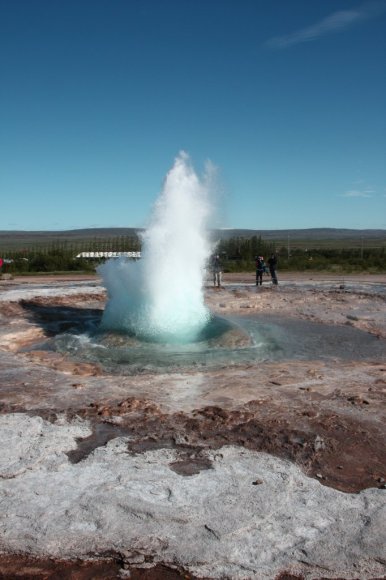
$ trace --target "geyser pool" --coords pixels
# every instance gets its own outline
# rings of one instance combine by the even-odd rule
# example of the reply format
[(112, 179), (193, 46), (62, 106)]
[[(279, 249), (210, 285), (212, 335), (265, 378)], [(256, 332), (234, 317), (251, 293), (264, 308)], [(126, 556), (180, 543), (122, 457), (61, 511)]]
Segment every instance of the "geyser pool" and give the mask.
[[(104, 331), (99, 328), (99, 317), (91, 325), (89, 318), (83, 327), (83, 331), (60, 333), (46, 342), (45, 348), (52, 349), (80, 362), (87, 362), (99, 364), (107, 374), (132, 375), (146, 373), (179, 372), (199, 370), (212, 370), (225, 368), (259, 365), (265, 362), (300, 360), (340, 360), (344, 361), (357, 360), (383, 361), (385, 346), (383, 341), (367, 332), (348, 326), (338, 326), (271, 315), (256, 314), (248, 316), (240, 316), (232, 315), (225, 318), (213, 316), (193, 342), (187, 343), (147, 342), (127, 332)], [(44, 345), (39, 345), (40, 351)]]
[(53, 343), (54, 349), (77, 360), (100, 364), (107, 373), (129, 375), (152, 372), (177, 372), (184, 370), (212, 369), (241, 364), (266, 357), (272, 349), (272, 344), (263, 342), (255, 332), (250, 333), (235, 321), (212, 315), (208, 322), (195, 339), (189, 342), (165, 342), (145, 340), (136, 336), (132, 333), (98, 329), (94, 332), (90, 329), (87, 334), (77, 334), (63, 333), (56, 336)]
[(210, 314), (204, 303), (203, 290), (203, 277), (210, 250), (207, 234), (207, 223), (210, 213), (209, 193), (210, 169), (201, 180), (193, 169), (186, 153), (181, 152), (167, 175), (162, 192), (155, 205), (150, 224), (143, 236), (141, 261), (133, 262), (122, 259), (109, 261), (98, 268), (108, 293), (108, 300), (102, 320), (101, 329), (130, 333), (141, 339), (155, 342), (184, 343), (194, 341), (210, 319)]

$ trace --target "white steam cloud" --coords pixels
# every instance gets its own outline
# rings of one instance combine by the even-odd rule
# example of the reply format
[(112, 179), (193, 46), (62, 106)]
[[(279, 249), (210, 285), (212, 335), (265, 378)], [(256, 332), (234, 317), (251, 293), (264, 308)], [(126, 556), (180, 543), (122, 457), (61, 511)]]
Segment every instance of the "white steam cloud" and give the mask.
[(103, 327), (132, 332), (138, 336), (150, 340), (182, 342), (193, 340), (209, 320), (209, 312), (204, 304), (203, 291), (203, 279), (205, 268), (210, 252), (210, 246), (207, 235), (207, 225), (211, 210), (209, 199), (209, 187), (213, 180), (213, 169), (210, 165), (202, 179), (197, 176), (186, 153), (181, 152), (166, 177), (163, 190), (155, 205), (149, 227), (143, 236), (142, 258), (140, 262), (132, 263), (124, 260), (110, 261), (100, 267), (99, 271), (103, 277), (109, 298), (102, 321)]

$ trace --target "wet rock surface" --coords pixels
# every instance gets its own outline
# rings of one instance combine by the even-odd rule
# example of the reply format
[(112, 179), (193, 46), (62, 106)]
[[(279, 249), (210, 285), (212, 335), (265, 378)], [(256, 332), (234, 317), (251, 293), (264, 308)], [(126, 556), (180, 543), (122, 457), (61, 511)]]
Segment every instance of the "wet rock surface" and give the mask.
[[(385, 532), (385, 422), (386, 366), (380, 354), (357, 356), (271, 361), (205, 370), (112, 377), (100, 365), (74, 360), (60, 353), (37, 348), (48, 338), (69, 329), (76, 332), (99, 321), (106, 296), (97, 286), (89, 293), (83, 283), (77, 292), (45, 295), (6, 300), (5, 290), (0, 300), (0, 399), (2, 440), (8, 442), (0, 462), (0, 488), (3, 510), (1, 517), (0, 570), (10, 577), (19, 561), (36, 577), (119, 577), (130, 572), (132, 578), (277, 578), (381, 578), (386, 574)], [(319, 287), (290, 284), (276, 289), (229, 285), (218, 291), (208, 288), (206, 298), (212, 312), (242, 316), (273, 314), (340, 328), (348, 325), (382, 342), (386, 338), (385, 295), (363, 284), (360, 288), (342, 292), (332, 284)], [(13, 560), (14, 553), (23, 554), (24, 561)]]

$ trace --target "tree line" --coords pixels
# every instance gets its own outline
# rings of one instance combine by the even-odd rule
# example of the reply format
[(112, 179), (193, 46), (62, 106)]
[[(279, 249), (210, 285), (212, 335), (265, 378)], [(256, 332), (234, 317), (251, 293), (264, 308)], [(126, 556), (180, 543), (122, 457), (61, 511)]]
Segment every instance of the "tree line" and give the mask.
[(224, 271), (253, 271), (255, 267), (255, 257), (259, 255), (264, 257), (266, 261), (272, 253), (276, 254), (278, 261), (279, 270), (298, 271), (304, 271), (309, 270), (352, 273), (365, 271), (374, 272), (386, 272), (386, 247), (330, 248), (314, 248), (310, 250), (295, 247), (290, 250), (288, 246), (277, 247), (274, 242), (266, 242), (260, 237), (254, 236), (250, 238), (232, 238), (228, 240), (220, 240), (217, 246), (218, 252), (222, 257)]
[[(369, 248), (315, 248), (311, 250), (300, 248), (279, 247), (273, 242), (263, 240), (261, 236), (237, 237), (218, 240), (213, 251), (221, 256), (224, 272), (254, 271), (255, 267), (255, 256), (264, 256), (266, 261), (273, 252), (278, 256), (278, 269), (298, 271), (313, 270), (336, 272), (386, 272), (386, 247)], [(112, 252), (141, 251), (141, 238), (135, 235), (127, 236), (96, 238), (77, 241), (60, 241), (14, 249), (0, 248), (0, 256), (4, 261), (2, 272), (21, 273), (81, 271), (92, 272), (103, 259), (91, 260), (75, 257), (82, 252)]]
[(0, 248), (0, 257), (4, 260), (3, 271), (23, 274), (41, 272), (67, 272), (71, 271), (78, 272), (82, 271), (89, 272), (95, 271), (96, 266), (105, 259), (92, 260), (76, 257), (83, 252), (119, 252), (140, 251), (141, 243), (138, 236), (120, 236), (113, 238), (94, 238), (89, 240), (73, 241), (58, 241), (47, 244), (43, 243), (15, 249)]

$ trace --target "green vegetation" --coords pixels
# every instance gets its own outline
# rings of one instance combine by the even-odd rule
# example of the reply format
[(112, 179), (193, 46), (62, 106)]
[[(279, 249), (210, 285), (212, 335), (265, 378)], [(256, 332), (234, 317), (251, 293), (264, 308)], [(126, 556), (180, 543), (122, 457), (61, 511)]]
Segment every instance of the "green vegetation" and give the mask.
[(244, 271), (253, 271), (255, 267), (254, 256), (259, 255), (264, 256), (266, 261), (272, 253), (276, 253), (278, 257), (278, 266), (279, 270), (296, 271), (327, 271), (333, 273), (353, 273), (358, 272), (381, 273), (386, 272), (386, 246), (382, 244), (375, 247), (364, 247), (363, 243), (356, 247), (349, 247), (345, 244), (341, 248), (337, 242), (335, 247), (325, 244), (321, 247), (316, 247), (312, 244), (313, 249), (309, 249), (302, 244), (298, 247), (280, 246), (272, 242), (264, 242), (261, 237), (253, 236), (249, 238), (238, 237), (220, 241), (217, 246), (217, 250), (222, 257), (225, 271), (231, 272)]
[(75, 257), (83, 252), (140, 251), (140, 239), (136, 236), (120, 236), (115, 238), (92, 238), (88, 240), (76, 241), (58, 241), (46, 243), (42, 242), (26, 247), (11, 248), (7, 247), (0, 247), (0, 256), (5, 262), (1, 271), (13, 274), (26, 274), (47, 273), (94, 272), (96, 266), (104, 259), (97, 259), (93, 260)]
[[(255, 271), (255, 256), (262, 255), (267, 259), (273, 251), (277, 254), (279, 271), (322, 271), (334, 273), (353, 273), (357, 272), (386, 273), (386, 240), (382, 238), (372, 240), (359, 237), (350, 245), (347, 240), (332, 239), (319, 244), (316, 240), (293, 239), (290, 246), (290, 238), (285, 242), (282, 238), (266, 240), (257, 235), (220, 238), (216, 246), (216, 252), (221, 254), (225, 272), (238, 272)], [(28, 243), (19, 239), (19, 243), (7, 243), (4, 238), (0, 239), (0, 257), (6, 260), (1, 272), (30, 275), (46, 273), (94, 272), (96, 267), (103, 259), (95, 260), (76, 258), (82, 252), (96, 252), (141, 251), (141, 241), (139, 236), (132, 232), (128, 235), (106, 236), (91, 236), (92, 230), (81, 238), (61, 238), (54, 240), (50, 236), (45, 239), (40, 236), (35, 239), (29, 233)]]

